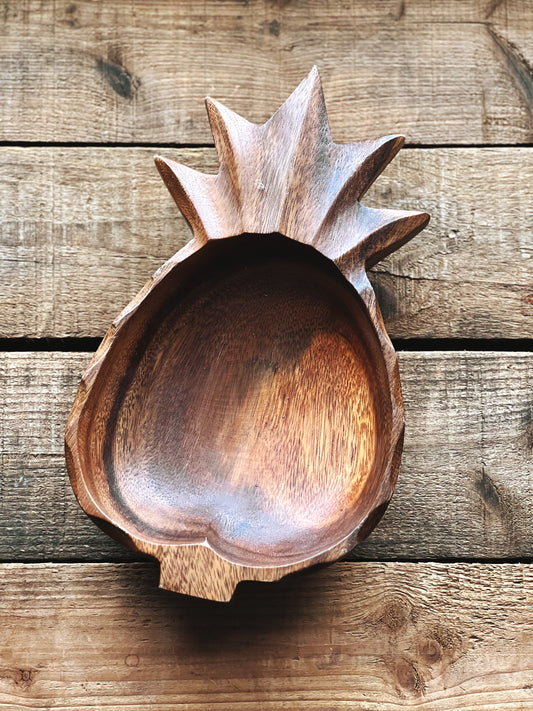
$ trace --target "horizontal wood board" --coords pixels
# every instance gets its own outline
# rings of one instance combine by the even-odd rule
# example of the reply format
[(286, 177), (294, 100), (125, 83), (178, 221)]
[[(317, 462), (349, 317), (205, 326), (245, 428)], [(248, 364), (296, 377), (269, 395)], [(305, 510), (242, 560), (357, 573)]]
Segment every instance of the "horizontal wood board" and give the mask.
[[(533, 500), (533, 353), (401, 352), (400, 360), (407, 424), (404, 454), (397, 489), (386, 515), (367, 542), (353, 552), (352, 557), (372, 559), (528, 559), (533, 557), (533, 533), (530, 525)], [(83, 560), (132, 560), (134, 555), (102, 533), (79, 508), (69, 484), (63, 453), (63, 431), (82, 370), (90, 359), (90, 353), (5, 353), (0, 356), (0, 433), (2, 464), (0, 499), (0, 561)]]
[(209, 93), (254, 122), (264, 122), (315, 64), (320, 65), (334, 136), (340, 141), (391, 133), (405, 133), (409, 142), (419, 144), (478, 144), (529, 143), (533, 135), (533, 20), (528, 0), (419, 1), (387, 0), (378, 3), (310, 0), (186, 1), (160, 0), (155, 8), (152, 2), (69, 0), (52, 3), (6, 1), (0, 21), (0, 141), (211, 143), (202, 100)]
[[(190, 231), (152, 164), (156, 148), (5, 148), (0, 148), (0, 337), (99, 337), (149, 277), (167, 259), (190, 239)], [(425, 150), (403, 149), (364, 199), (367, 205), (428, 211), (433, 218), (424, 232), (376, 267), (372, 277), (391, 338), (533, 338), (533, 203), (529, 192), (533, 179), (533, 148), (496, 148), (474, 149), (451, 148)], [(215, 149), (166, 149), (159, 152), (205, 172), (216, 172)]]
[(309, 571), (273, 584), (243, 583), (229, 605), (207, 602), (157, 590), (157, 569), (146, 564), (2, 565), (0, 571), (2, 645), (0, 649), (0, 707), (14, 711), (45, 709), (94, 709), (139, 711), (183, 708), (188, 710), (289, 709), (391, 711), (409, 706), (436, 711), (492, 709), (527, 709), (533, 706), (533, 571), (530, 566), (508, 565), (381, 563), (337, 563), (327, 569)]

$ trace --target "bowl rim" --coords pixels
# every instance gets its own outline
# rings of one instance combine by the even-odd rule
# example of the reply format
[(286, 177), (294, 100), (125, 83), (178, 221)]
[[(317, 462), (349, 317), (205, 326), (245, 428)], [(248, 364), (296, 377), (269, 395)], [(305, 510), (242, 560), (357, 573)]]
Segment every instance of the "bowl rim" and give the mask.
[[(203, 243), (193, 238), (159, 268), (113, 322), (83, 374), (65, 429), (65, 449), (69, 478), (76, 497), (84, 511), (107, 533), (132, 549), (156, 557), (161, 563), (161, 586), (176, 590), (175, 573), (169, 573), (169, 568), (176, 568), (178, 558), (182, 567), (191, 569), (192, 556), (200, 550), (203, 556), (208, 549), (213, 564), (225, 570), (225, 575), (233, 581), (232, 592), (239, 580), (274, 580), (294, 571), (319, 563), (333, 562), (347, 553), (366, 538), (378, 523), (386, 509), (394, 491), (401, 460), (405, 422), (397, 355), (386, 332), (374, 292), (363, 266), (348, 278), (339, 264), (324, 255), (311, 244), (298, 244), (319, 254), (337, 268), (341, 277), (353, 288), (360, 298), (382, 354), (391, 402), (390, 448), (386, 455), (380, 476), (381, 484), (360, 523), (340, 540), (311, 555), (302, 555), (301, 559), (277, 564), (243, 564), (220, 551), (206, 539), (200, 542), (158, 542), (128, 530), (120, 522), (101, 507), (91, 493), (87, 484), (78, 446), (80, 424), (100, 370), (116, 340), (150, 293), (174, 270), (208, 244), (232, 239), (242, 235), (230, 235), (225, 238), (210, 239)], [(181, 581), (178, 592), (190, 585), (195, 590), (194, 576), (189, 569), (188, 581)], [(272, 233), (292, 242), (296, 241), (280, 233)], [(232, 596), (225, 590), (223, 600)], [(170, 567), (169, 560), (175, 563)]]

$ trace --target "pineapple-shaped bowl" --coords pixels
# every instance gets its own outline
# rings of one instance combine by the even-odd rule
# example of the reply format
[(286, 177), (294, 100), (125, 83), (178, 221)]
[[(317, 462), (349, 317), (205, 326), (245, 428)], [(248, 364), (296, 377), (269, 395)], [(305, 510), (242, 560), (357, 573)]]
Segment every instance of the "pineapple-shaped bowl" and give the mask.
[(215, 600), (229, 600), (241, 580), (272, 581), (309, 565), (337, 560), (367, 536), (380, 519), (392, 495), (401, 458), (404, 418), (397, 360), (366, 273), (368, 268), (422, 230), (429, 218), (425, 213), (366, 208), (358, 201), (404, 143), (400, 135), (345, 145), (332, 143), (319, 76), (314, 68), (277, 112), (263, 126), (255, 125), (208, 98), (207, 109), (220, 164), (218, 175), (205, 175), (164, 158), (155, 158), (161, 176), (193, 231), (193, 239), (164, 264), (114, 322), (83, 376), (66, 429), (66, 458), (72, 486), (81, 506), (103, 529), (130, 547), (160, 560), (160, 585), (166, 589)]

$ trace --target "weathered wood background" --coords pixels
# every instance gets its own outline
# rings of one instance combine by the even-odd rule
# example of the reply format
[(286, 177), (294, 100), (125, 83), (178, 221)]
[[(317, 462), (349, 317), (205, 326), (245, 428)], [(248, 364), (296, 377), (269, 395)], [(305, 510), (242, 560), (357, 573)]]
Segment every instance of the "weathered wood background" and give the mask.
[[(114, 711), (157, 709), (376, 709), (533, 709), (533, 72), (533, 4), (525, 0), (379, 0), (297, 0), (69, 1), (7, 0), (0, 15), (0, 625), (0, 707), (10, 710), (96, 708)], [(339, 142), (397, 132), (406, 134), (408, 145), (366, 197), (369, 204), (430, 211), (433, 222), (413, 242), (375, 267), (372, 277), (391, 335), (399, 344), (407, 422), (405, 451), (396, 495), (379, 528), (347, 561), (271, 584), (243, 584), (228, 606), (185, 598), (157, 590), (157, 568), (113, 543), (79, 510), (68, 482), (63, 457), (63, 430), (80, 374), (109, 323), (157, 267), (188, 240), (188, 230), (152, 165), (156, 151), (208, 172), (217, 168), (202, 97), (209, 93), (256, 122), (265, 121), (315, 63), (321, 72), (334, 138)]]

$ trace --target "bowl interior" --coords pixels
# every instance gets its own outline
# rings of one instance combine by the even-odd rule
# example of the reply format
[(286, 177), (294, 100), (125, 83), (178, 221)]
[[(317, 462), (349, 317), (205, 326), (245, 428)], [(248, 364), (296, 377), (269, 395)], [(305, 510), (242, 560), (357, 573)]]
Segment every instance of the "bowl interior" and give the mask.
[(236, 563), (262, 565), (287, 564), (315, 554), (339, 542), (364, 520), (372, 506), (381, 482), (391, 439), (391, 403), (387, 374), (379, 341), (359, 295), (330, 261), (311, 248), (277, 235), (243, 235), (209, 243), (174, 269), (153, 290), (120, 331), (100, 369), (83, 414), (81, 431), (83, 469), (87, 484), (97, 502), (122, 529), (159, 543), (199, 542), (208, 539), (212, 547)]

